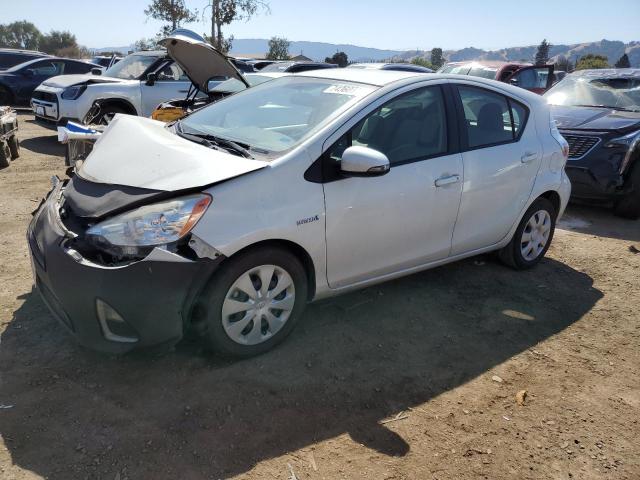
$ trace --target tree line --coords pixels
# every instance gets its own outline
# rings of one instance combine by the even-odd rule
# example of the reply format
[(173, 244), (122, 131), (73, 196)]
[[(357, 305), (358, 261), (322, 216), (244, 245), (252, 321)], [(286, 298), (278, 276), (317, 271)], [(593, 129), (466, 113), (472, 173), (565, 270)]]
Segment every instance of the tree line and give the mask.
[(53, 30), (48, 33), (42, 33), (33, 23), (26, 21), (17, 21), (7, 24), (0, 24), (0, 47), (32, 50), (36, 50), (50, 54), (64, 57), (77, 58), (81, 58), (90, 56), (89, 50), (85, 47), (78, 45), (76, 37), (68, 31), (63, 31)]

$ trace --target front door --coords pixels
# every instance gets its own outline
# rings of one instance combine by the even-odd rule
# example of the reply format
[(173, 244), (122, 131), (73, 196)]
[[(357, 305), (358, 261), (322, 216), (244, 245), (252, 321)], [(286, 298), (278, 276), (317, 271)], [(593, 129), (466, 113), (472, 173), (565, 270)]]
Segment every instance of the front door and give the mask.
[(350, 145), (360, 145), (375, 149), (387, 155), (391, 164), (390, 172), (383, 176), (362, 178), (354, 177), (344, 178), (337, 175), (324, 185), (326, 213), (327, 275), (330, 288), (339, 288), (444, 258), (449, 255), (452, 234), (460, 201), (462, 181), (462, 159), (460, 153), (450, 153), (446, 113), (443, 89), (439, 86), (421, 88), (399, 95), (370, 114), (357, 124), (325, 153), (325, 161), (337, 171), (342, 153)]
[(191, 81), (177, 64), (171, 62), (160, 68), (156, 73), (157, 79), (153, 85), (147, 85), (144, 79), (141, 82), (142, 116), (149, 117), (151, 114), (160, 103), (176, 99), (185, 99), (191, 85)]
[(523, 104), (496, 92), (477, 87), (457, 85), (458, 103), (463, 141), (464, 182), (461, 205), (453, 237), (452, 254), (457, 255), (493, 245), (504, 238), (518, 219), (530, 196), (541, 161), (541, 146), (537, 136), (533, 119), (528, 120), (528, 109)]

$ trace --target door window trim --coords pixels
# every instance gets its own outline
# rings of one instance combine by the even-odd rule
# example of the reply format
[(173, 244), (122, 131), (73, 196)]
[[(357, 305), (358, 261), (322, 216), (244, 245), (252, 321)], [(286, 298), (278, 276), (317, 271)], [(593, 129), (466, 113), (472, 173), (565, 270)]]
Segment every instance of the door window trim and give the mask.
[[(458, 83), (450, 84), (453, 95), (456, 108), (458, 123), (460, 143), (460, 152), (470, 151), (519, 142), (527, 125), (530, 114), (530, 108), (523, 103), (501, 92), (475, 85)], [(469, 146), (468, 132), (466, 122), (466, 118), (462, 101), (459, 89), (460, 87), (474, 89), (501, 96), (505, 99), (509, 110), (512, 132), (512, 139), (510, 140), (481, 145), (473, 147)], [(521, 119), (518, 132), (516, 133), (515, 125), (513, 115), (513, 102), (522, 107), (525, 113), (524, 119)]]

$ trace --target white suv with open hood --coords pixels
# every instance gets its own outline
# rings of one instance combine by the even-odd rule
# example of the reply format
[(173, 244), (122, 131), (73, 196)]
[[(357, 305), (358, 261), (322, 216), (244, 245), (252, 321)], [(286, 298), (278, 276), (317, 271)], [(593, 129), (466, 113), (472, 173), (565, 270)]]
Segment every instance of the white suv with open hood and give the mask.
[(37, 120), (49, 126), (64, 125), (68, 120), (82, 122), (98, 100), (100, 106), (98, 118), (92, 120), (97, 123), (108, 123), (117, 112), (148, 117), (160, 103), (177, 98), (198, 94), (202, 95), (222, 80), (234, 78), (246, 84), (242, 75), (228, 59), (204, 41), (202, 37), (188, 30), (179, 29), (159, 43), (168, 50), (138, 52), (131, 54), (108, 69), (101, 75), (69, 75), (54, 77), (42, 83), (33, 93), (31, 105)]
[(36, 284), (50, 310), (81, 343), (103, 351), (122, 352), (138, 347), (177, 342), (187, 329), (199, 334), (214, 349), (227, 355), (248, 356), (264, 352), (285, 338), (299, 320), (306, 303), (485, 252), (498, 250), (503, 261), (518, 269), (533, 267), (543, 258), (552, 240), (555, 224), (568, 202), (571, 186), (564, 172), (569, 146), (558, 133), (545, 100), (529, 91), (491, 80), (461, 76), (358, 69), (330, 69), (277, 78), (215, 102), (170, 125), (144, 118), (118, 114), (74, 176), (57, 184), (37, 212), (27, 231)]

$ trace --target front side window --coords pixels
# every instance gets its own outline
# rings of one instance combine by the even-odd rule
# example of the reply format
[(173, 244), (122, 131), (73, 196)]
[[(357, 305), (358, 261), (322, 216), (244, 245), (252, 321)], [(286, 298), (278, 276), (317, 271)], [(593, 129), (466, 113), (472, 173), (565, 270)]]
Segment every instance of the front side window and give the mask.
[(334, 145), (329, 152), (329, 157), (335, 161), (339, 161), (345, 149), (350, 146), (365, 146), (379, 151), (387, 156), (391, 164), (396, 165), (416, 160), (424, 159), (447, 153), (447, 135), (446, 114), (442, 90), (438, 87), (427, 87), (404, 94), (386, 103), (363, 119)]
[(188, 77), (178, 64), (172, 62), (162, 67), (157, 73), (157, 81), (189, 81)]
[(480, 88), (463, 86), (457, 86), (463, 110), (464, 120), (464, 126), (467, 136), (468, 148), (472, 149), (487, 146), (510, 142), (517, 139), (526, 121), (526, 108), (515, 101), (511, 101), (501, 94)]
[(132, 54), (105, 71), (104, 76), (109, 77), (113, 77), (123, 79), (137, 79), (152, 65), (157, 61), (159, 57), (151, 55), (140, 55)]
[(340, 114), (377, 88), (375, 86), (338, 80), (291, 76), (270, 81), (228, 97), (195, 112), (180, 122), (185, 129), (203, 134), (222, 138), (246, 145), (255, 150), (265, 150), (269, 153), (283, 152), (295, 147), (322, 127), (327, 120)]

